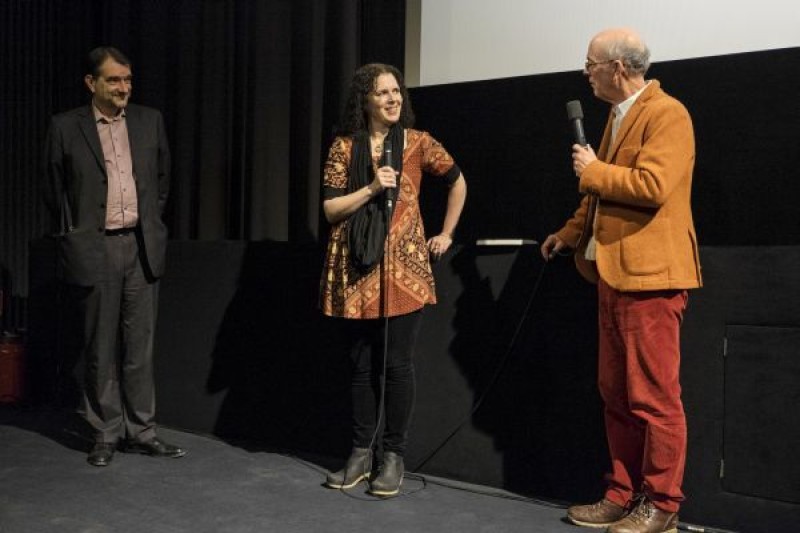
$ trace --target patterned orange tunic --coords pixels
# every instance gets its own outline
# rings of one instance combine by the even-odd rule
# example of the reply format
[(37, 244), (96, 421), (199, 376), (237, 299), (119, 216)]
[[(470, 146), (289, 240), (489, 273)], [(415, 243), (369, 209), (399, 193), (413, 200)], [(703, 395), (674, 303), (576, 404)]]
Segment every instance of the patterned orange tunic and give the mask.
[[(435, 285), (430, 265), (425, 233), (418, 200), (423, 172), (436, 176), (441, 176), (451, 183), (461, 174), (452, 158), (440, 143), (426, 132), (406, 129), (406, 144), (403, 154), (403, 170), (398, 189), (398, 195), (382, 262), (363, 275), (352, 268), (348, 259), (347, 218), (331, 227), (321, 285), (320, 304), (324, 315), (358, 319), (366, 319), (406, 314), (436, 302)], [(348, 183), (352, 143), (352, 137), (337, 137), (332, 144), (324, 170), (324, 187), (346, 193)], [(374, 157), (375, 169), (379, 158)]]

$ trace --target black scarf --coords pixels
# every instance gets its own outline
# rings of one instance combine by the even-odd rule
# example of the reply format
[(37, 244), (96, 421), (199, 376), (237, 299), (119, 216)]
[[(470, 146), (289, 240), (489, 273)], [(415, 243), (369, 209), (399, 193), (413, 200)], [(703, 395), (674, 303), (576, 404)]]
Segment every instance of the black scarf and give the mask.
[[(382, 260), (384, 252), (384, 245), (388, 232), (388, 222), (392, 214), (388, 210), (385, 194), (375, 196), (350, 216), (348, 223), (348, 242), (350, 263), (359, 273), (365, 273)], [(348, 194), (358, 190), (370, 184), (375, 179), (368, 131), (361, 131), (354, 135), (351, 157), (350, 174), (348, 185)], [(392, 150), (392, 166), (398, 173), (398, 187), (402, 168), (402, 157), (404, 142), (404, 129), (398, 125), (392, 125), (384, 141), (384, 148), (391, 142)], [(386, 153), (385, 148), (379, 166), (386, 166)]]

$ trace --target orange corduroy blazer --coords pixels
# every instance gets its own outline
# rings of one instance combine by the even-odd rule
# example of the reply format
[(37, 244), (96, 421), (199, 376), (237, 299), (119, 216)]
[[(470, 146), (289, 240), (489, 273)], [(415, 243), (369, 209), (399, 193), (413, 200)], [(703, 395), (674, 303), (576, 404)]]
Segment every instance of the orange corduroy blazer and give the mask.
[[(580, 177), (579, 190), (585, 195), (575, 214), (555, 235), (576, 250), (575, 259), (578, 269), (585, 278), (596, 284), (598, 275), (613, 288), (622, 291), (698, 288), (703, 284), (691, 207), (691, 192), (695, 152), (693, 128), (689, 113), (680, 102), (663, 91), (658, 80), (651, 80), (625, 116), (617, 134), (614, 145), (610, 146), (612, 114), (606, 125), (597, 160), (587, 166)], [(589, 261), (584, 258), (585, 248), (592, 234), (596, 239), (596, 261)]]

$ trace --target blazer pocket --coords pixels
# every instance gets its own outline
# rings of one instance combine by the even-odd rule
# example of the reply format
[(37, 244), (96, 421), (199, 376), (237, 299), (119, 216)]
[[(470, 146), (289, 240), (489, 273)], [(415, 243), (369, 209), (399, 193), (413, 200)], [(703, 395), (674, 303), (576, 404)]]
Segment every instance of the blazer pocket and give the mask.
[(668, 219), (656, 219), (644, 226), (631, 223), (623, 224), (623, 236), (621, 240), (621, 264), (625, 271), (634, 275), (649, 275), (656, 274), (666, 271), (669, 267), (673, 252), (673, 246), (671, 236), (671, 226)]

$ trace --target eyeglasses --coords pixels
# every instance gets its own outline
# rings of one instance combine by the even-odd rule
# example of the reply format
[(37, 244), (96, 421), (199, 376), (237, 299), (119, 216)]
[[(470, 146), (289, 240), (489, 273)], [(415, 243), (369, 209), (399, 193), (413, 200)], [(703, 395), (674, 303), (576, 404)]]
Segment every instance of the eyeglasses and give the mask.
[(616, 61), (616, 59), (611, 59), (603, 61), (594, 61), (590, 59), (587, 59), (584, 64), (584, 70), (588, 72), (592, 70), (596, 66), (609, 63)]

